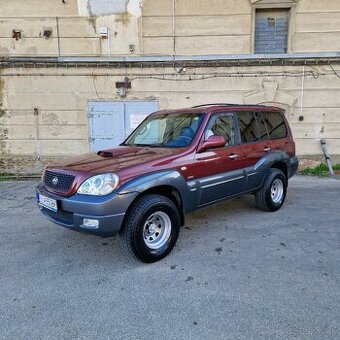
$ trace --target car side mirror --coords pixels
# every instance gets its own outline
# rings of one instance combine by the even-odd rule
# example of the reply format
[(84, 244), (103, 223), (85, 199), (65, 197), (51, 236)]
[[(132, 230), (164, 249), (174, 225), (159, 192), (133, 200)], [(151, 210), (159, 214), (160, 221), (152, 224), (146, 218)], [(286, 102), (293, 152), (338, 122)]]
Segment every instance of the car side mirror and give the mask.
[(203, 152), (209, 149), (224, 147), (226, 143), (226, 142), (225, 138), (222, 136), (210, 136), (209, 138), (198, 147), (197, 152)]

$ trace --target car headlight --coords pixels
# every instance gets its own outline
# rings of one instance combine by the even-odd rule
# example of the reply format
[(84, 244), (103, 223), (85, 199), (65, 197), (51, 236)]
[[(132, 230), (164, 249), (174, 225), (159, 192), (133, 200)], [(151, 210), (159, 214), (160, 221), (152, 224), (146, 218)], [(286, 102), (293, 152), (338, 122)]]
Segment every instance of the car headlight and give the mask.
[(77, 191), (78, 194), (93, 195), (102, 196), (107, 195), (113, 192), (117, 188), (119, 181), (119, 177), (115, 174), (108, 173), (108, 174), (97, 175), (90, 178), (83, 182)]

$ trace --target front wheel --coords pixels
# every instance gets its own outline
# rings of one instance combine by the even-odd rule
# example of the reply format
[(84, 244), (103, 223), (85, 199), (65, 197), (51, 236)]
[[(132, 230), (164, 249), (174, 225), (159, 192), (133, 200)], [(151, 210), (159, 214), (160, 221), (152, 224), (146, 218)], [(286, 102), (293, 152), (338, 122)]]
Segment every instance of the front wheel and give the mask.
[(174, 203), (169, 199), (160, 195), (146, 195), (137, 200), (129, 211), (122, 231), (120, 235), (121, 242), (128, 253), (140, 260), (147, 263), (155, 262), (163, 258), (170, 253), (177, 241), (180, 228), (180, 217), (178, 209)]
[(275, 168), (270, 168), (264, 181), (263, 187), (255, 194), (256, 206), (263, 210), (273, 212), (279, 210), (282, 206), (285, 200), (287, 191), (287, 179), (284, 173), (280, 170)]

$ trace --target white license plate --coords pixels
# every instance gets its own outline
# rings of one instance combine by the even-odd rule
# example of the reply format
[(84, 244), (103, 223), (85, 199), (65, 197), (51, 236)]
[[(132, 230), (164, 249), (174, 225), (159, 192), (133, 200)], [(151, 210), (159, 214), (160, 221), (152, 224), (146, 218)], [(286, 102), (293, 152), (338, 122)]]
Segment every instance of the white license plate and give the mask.
[(57, 212), (58, 210), (57, 206), (57, 202), (56, 200), (45, 196), (40, 194), (38, 194), (38, 204), (50, 210)]

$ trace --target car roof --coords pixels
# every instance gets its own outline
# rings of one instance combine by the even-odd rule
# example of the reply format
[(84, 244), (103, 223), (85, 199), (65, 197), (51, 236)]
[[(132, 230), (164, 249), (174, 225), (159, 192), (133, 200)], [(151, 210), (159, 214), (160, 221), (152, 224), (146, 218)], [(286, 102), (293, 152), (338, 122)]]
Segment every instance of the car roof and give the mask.
[(259, 105), (234, 104), (220, 103), (213, 104), (204, 104), (191, 107), (187, 108), (175, 109), (167, 110), (163, 110), (152, 113), (155, 114), (175, 114), (184, 113), (191, 114), (189, 113), (195, 114), (203, 112), (209, 114), (213, 113), (216, 111), (224, 110), (228, 112), (237, 111), (254, 110), (269, 111), (284, 112), (284, 110), (278, 107), (273, 106)]

